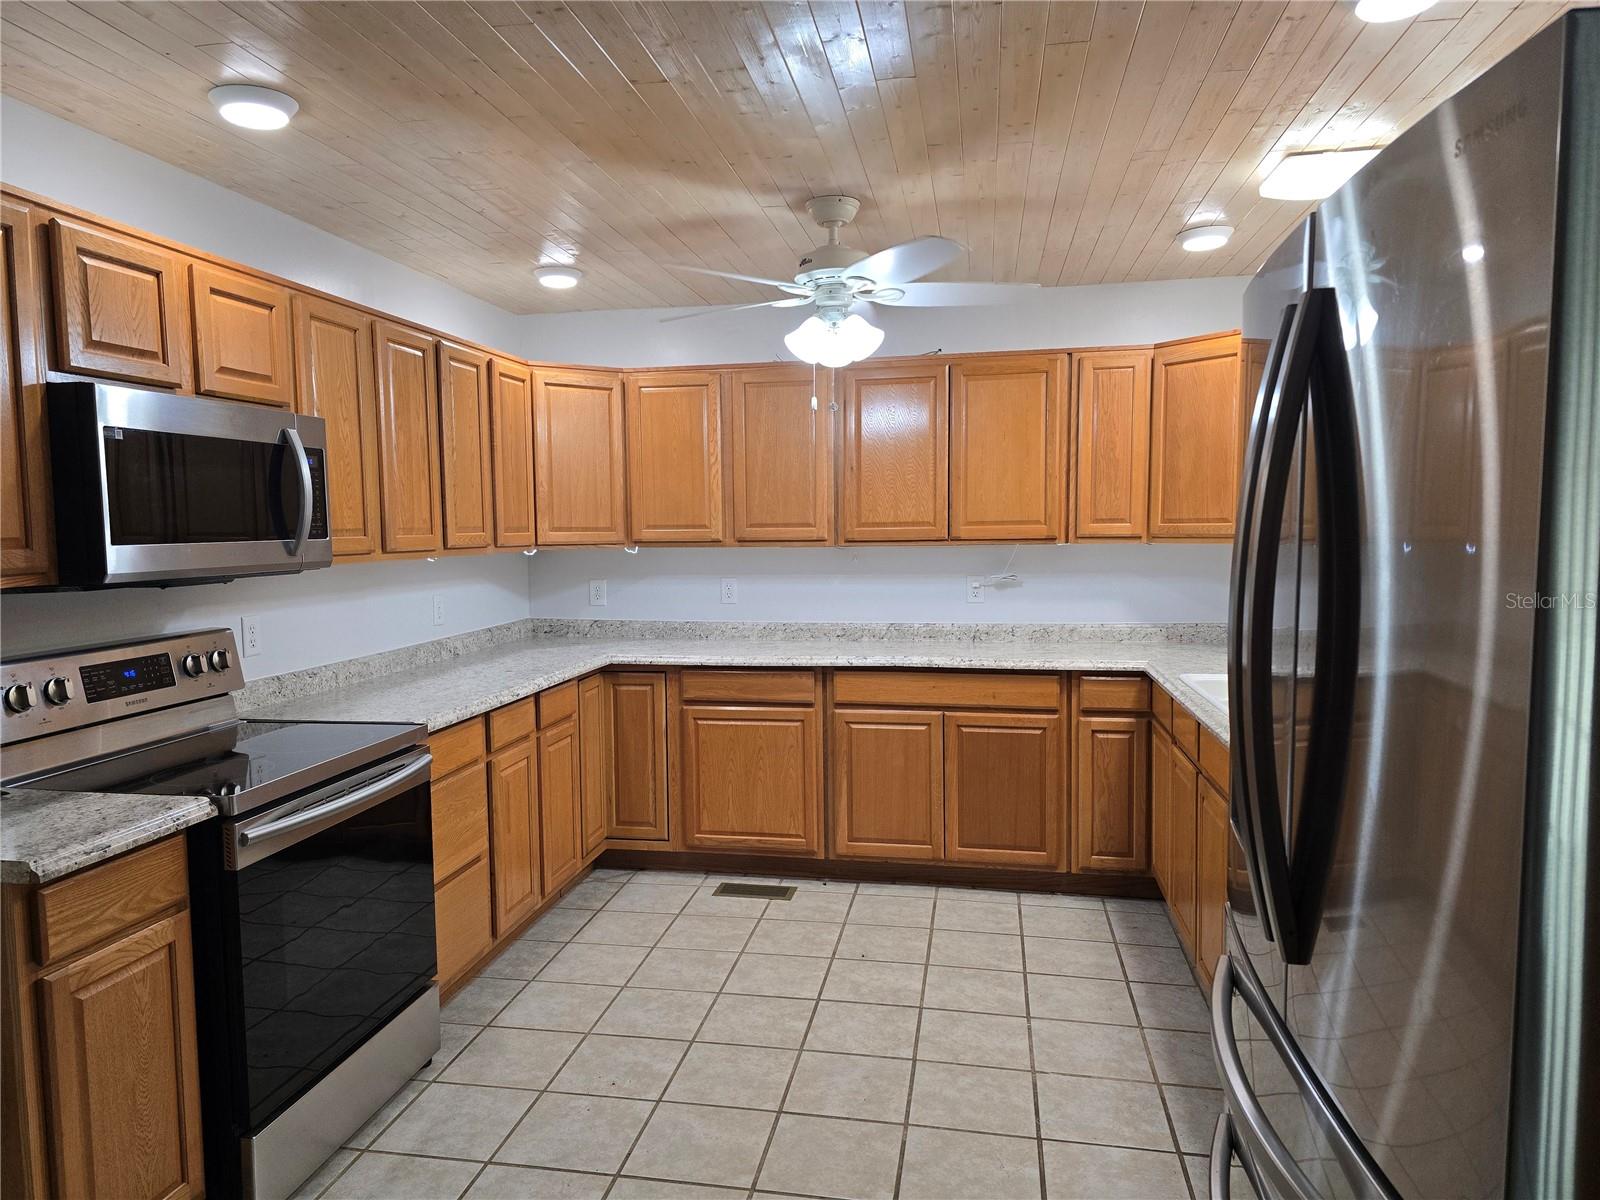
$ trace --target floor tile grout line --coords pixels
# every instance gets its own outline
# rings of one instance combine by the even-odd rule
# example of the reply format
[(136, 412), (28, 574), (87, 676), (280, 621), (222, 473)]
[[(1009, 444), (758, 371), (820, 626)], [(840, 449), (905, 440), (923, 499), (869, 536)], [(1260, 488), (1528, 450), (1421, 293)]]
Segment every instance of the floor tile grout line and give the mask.
[(1034, 1111), (1034, 1138), (1037, 1162), (1039, 1193), (1041, 1200), (1048, 1200), (1049, 1192), (1045, 1166), (1043, 1138), (1042, 1107), (1039, 1094), (1039, 1074), (1035, 1050), (1034, 1023), (1029, 975), (1027, 968), (1027, 947), (1024, 939), (1022, 950), (1022, 961), (1024, 1014), (1027, 1025), (1030, 1077)]
[[(894, 1189), (894, 1196), (898, 1198), (901, 1191), (911, 1123), (911, 1116), (915, 1092), (923, 1017), (926, 1011), (925, 1003), (927, 986), (928, 965), (922, 967), (922, 980), (912, 1045), (912, 1055), (902, 1127), (900, 1151), (896, 1166)], [(930, 932), (930, 958), (932, 953)]]

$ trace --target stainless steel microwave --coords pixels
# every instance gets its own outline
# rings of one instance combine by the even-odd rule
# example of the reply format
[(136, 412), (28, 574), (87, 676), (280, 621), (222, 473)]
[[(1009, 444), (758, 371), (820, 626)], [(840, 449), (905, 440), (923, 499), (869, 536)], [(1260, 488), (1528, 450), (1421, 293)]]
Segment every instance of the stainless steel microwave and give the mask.
[(59, 584), (70, 587), (201, 582), (252, 575), (285, 574), (332, 564), (327, 518), (324, 420), (268, 406), (82, 382), (49, 383), (46, 398), (50, 435)]

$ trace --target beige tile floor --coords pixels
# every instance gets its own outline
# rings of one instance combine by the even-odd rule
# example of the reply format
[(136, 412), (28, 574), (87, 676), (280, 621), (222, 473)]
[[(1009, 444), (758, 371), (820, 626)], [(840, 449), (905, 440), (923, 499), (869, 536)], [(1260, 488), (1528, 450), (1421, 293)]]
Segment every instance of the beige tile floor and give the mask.
[(714, 896), (714, 885), (733, 876), (596, 870), (445, 1007), (441, 1053), (299, 1192), (300, 1197), (418, 1200), (507, 1197), (634, 1198), (808, 1196), (861, 1200), (882, 1197), (1204, 1200), (1205, 1153), (1220, 1104), (1206, 1030), (1207, 1009), (1160, 904), (985, 890), (786, 880), (800, 888), (789, 902)]

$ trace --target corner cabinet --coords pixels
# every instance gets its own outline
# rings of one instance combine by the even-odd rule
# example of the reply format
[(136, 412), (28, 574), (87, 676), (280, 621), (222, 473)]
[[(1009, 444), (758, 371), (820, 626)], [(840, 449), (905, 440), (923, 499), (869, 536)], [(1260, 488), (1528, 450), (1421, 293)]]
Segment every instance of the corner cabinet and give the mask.
[(437, 551), (442, 547), (438, 399), (434, 339), (418, 330), (379, 320), (373, 324), (379, 418), (380, 488), (383, 550), (396, 553)]
[(542, 545), (620, 545), (627, 540), (626, 473), (624, 446), (623, 391), (621, 374), (613, 372), (539, 369), (534, 374), (534, 429), (537, 544)]
[(290, 290), (282, 286), (198, 261), (190, 267), (198, 392), (212, 396), (292, 407), (294, 400), (293, 360), (291, 342)]
[(944, 361), (912, 360), (849, 368), (837, 374), (843, 429), (840, 536), (843, 542), (942, 541), (949, 537), (948, 409), (948, 367)]
[(533, 379), (529, 369), (511, 360), (495, 358), (490, 373), (490, 391), (494, 544), (503, 548), (526, 547), (534, 545)]
[(542, 873), (543, 889), (547, 895), (559, 890), (576, 875), (583, 865), (582, 766), (579, 731), (579, 685), (575, 681), (540, 693), (537, 737)]
[(45, 417), (40, 275), (36, 265), (33, 214), (29, 208), (7, 200), (0, 207), (0, 366), (0, 586), (38, 585), (53, 582), (53, 555), (47, 431)]
[(616, 672), (607, 677), (611, 725), (612, 775), (607, 793), (607, 837), (653, 843), (669, 839), (668, 790), (667, 681), (664, 672)]
[(1239, 336), (1227, 335), (1159, 345), (1154, 350), (1150, 432), (1149, 539), (1232, 540), (1243, 456), (1244, 413)]
[(721, 379), (717, 373), (695, 371), (631, 373), (626, 380), (625, 400), (630, 536), (635, 543), (716, 543), (724, 540), (724, 465)]
[(325, 420), (330, 471), (325, 472), (332, 548), (335, 556), (363, 556), (375, 554), (381, 546), (379, 435), (371, 318), (361, 311), (312, 296), (295, 295), (292, 306), (295, 334), (298, 411)]
[(730, 445), (734, 539), (741, 543), (786, 542), (826, 542), (831, 540), (833, 520), (833, 427), (830, 371), (816, 371), (802, 365), (734, 371), (729, 375)]
[(1063, 428), (1067, 366), (1066, 355), (1003, 355), (954, 362), (950, 368), (950, 535), (953, 540), (1021, 541), (1059, 541), (1063, 534), (1064, 451)]
[(493, 541), (491, 464), (490, 359), (486, 353), (471, 347), (441, 340), (438, 344), (438, 376), (444, 548), (487, 548)]

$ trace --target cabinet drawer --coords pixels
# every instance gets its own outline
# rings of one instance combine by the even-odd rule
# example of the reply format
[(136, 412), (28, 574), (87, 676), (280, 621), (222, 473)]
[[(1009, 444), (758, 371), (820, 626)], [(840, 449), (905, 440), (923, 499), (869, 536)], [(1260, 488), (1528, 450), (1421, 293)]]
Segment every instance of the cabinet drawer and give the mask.
[(1229, 791), (1230, 771), (1229, 749), (1217, 738), (1208, 731), (1201, 729), (1198, 733), (1198, 763), (1203, 774), (1207, 776), (1215, 786), (1225, 794)]
[(125, 930), (137, 927), (164, 910), (184, 905), (187, 901), (187, 864), (184, 837), (173, 837), (38, 889), (35, 905), (37, 951), (40, 966), (47, 967)]
[(435, 882), (445, 880), (487, 852), (489, 834), (487, 785), (484, 769), (478, 768), (457, 772), (433, 785), (431, 791)]
[(1158, 724), (1170, 733), (1172, 726), (1174, 703), (1169, 693), (1158, 685), (1151, 683), (1151, 711)]
[(752, 702), (810, 704), (815, 702), (815, 675), (810, 671), (684, 670), (681, 677), (682, 698), (685, 702), (698, 701), (744, 703)]
[(493, 710), (488, 715), (488, 743), (490, 751), (497, 751), (531, 734), (534, 730), (535, 716), (535, 702), (531, 697)]
[(1060, 705), (1060, 678), (1054, 674), (911, 671), (838, 672), (834, 682), (834, 700), (837, 705), (1034, 709), (1058, 712)]
[(542, 691), (538, 696), (538, 725), (541, 730), (546, 729), (558, 722), (576, 715), (578, 698), (578, 689), (576, 681)]
[(1199, 727), (1197, 719), (1180, 705), (1174, 702), (1171, 730), (1174, 743), (1193, 761), (1199, 762)]
[(428, 741), (433, 758), (431, 777), (436, 781), (465, 766), (482, 760), (485, 750), (483, 718), (474, 718), (433, 734)]
[(489, 948), (491, 941), (490, 872), (486, 858), (459, 874), (435, 890), (435, 911), (437, 952), (437, 979), (446, 987)]
[(1146, 712), (1150, 705), (1150, 682), (1143, 675), (1082, 675), (1080, 679), (1080, 706), (1083, 710), (1125, 712)]

